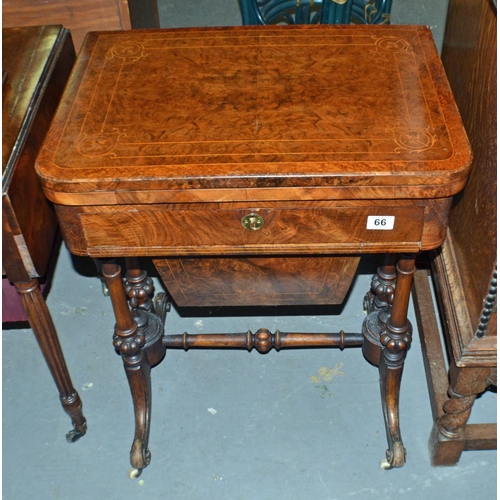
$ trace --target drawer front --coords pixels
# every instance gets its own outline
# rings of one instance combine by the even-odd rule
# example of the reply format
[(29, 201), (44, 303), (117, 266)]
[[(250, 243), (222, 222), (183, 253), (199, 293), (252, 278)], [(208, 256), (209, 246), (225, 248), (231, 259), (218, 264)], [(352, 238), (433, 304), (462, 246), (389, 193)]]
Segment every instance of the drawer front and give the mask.
[(125, 210), (88, 211), (80, 214), (83, 236), (89, 249), (126, 255), (125, 249), (133, 247), (138, 254), (149, 255), (166, 255), (213, 254), (220, 253), (249, 254), (253, 252), (280, 253), (313, 253), (375, 251), (399, 251), (419, 249), (424, 223), (424, 206), (401, 206), (397, 207), (377, 206), (352, 207), (232, 208), (166, 209), (159, 205)]

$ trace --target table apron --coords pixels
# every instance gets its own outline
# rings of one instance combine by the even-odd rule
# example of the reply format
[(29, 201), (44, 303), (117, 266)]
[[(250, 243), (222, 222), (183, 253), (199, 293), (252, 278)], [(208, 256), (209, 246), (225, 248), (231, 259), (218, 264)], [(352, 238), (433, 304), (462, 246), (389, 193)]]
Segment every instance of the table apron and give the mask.
[[(55, 205), (68, 248), (75, 254), (96, 257), (127, 256), (249, 255), (414, 252), (435, 248), (444, 240), (451, 198), (433, 200), (393, 200), (385, 203), (361, 200), (357, 203), (325, 202), (264, 203), (255, 205), (240, 203), (157, 205), (91, 206), (74, 207)], [(247, 227), (241, 222), (246, 218)]]

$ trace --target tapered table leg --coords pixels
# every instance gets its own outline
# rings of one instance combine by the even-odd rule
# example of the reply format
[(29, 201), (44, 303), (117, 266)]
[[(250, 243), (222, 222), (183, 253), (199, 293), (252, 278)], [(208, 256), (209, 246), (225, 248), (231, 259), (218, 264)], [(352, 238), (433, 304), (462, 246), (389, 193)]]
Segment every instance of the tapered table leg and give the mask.
[(87, 432), (86, 420), (82, 412), (82, 403), (79, 396), (72, 383), (51, 315), (40, 290), (38, 280), (34, 279), (25, 283), (18, 282), (14, 284), (21, 296), (24, 308), (28, 316), (28, 320), (60, 394), (60, 399), (64, 410), (70, 417), (74, 428), (67, 433), (66, 437), (69, 442), (75, 442)]
[(363, 346), (363, 351), (368, 360), (379, 366), (382, 403), (385, 421), (388, 444), (386, 459), (382, 460), (381, 467), (385, 469), (404, 466), (406, 455), (401, 436), (399, 418), (399, 397), (401, 380), (405, 358), (412, 339), (412, 327), (407, 318), (407, 314), (413, 274), (415, 270), (415, 255), (402, 255), (397, 265), (397, 277), (392, 307), (380, 310), (375, 310), (368, 315), (363, 325), (363, 332), (365, 339)]

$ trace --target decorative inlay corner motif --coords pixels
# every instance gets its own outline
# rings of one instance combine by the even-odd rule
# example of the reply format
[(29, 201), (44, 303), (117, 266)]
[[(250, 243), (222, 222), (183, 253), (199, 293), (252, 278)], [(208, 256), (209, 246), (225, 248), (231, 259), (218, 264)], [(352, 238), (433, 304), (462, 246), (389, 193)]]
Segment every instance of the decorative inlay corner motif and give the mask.
[(112, 152), (118, 140), (119, 134), (117, 133), (100, 133), (96, 134), (87, 135), (78, 143), (78, 150), (81, 155), (92, 158), (94, 157), (107, 155), (111, 157), (117, 156)]
[(398, 146), (395, 150), (395, 152), (400, 152), (404, 150), (414, 153), (420, 153), (429, 149), (434, 145), (437, 139), (437, 136), (431, 133), (429, 129), (425, 130), (421, 129), (409, 129), (398, 134), (393, 129), (394, 139)]
[(142, 57), (145, 57), (144, 47), (141, 43), (129, 41), (126, 41), (112, 47), (110, 51), (111, 57), (115, 57), (127, 60), (130, 62), (136, 61)]
[(372, 51), (376, 53), (380, 51), (379, 50), (384, 52), (401, 53), (407, 53), (411, 49), (411, 45), (405, 40), (401, 38), (392, 36), (387, 36), (380, 38), (374, 36), (372, 37), (376, 40), (375, 45), (375, 49)]

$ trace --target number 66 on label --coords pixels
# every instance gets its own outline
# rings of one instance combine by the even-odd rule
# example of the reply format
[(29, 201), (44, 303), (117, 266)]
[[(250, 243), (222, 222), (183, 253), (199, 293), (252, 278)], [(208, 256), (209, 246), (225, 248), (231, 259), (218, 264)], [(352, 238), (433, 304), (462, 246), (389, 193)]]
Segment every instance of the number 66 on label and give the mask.
[(368, 216), (366, 229), (373, 230), (393, 230), (395, 221), (395, 216), (386, 216), (378, 215), (376, 216)]

